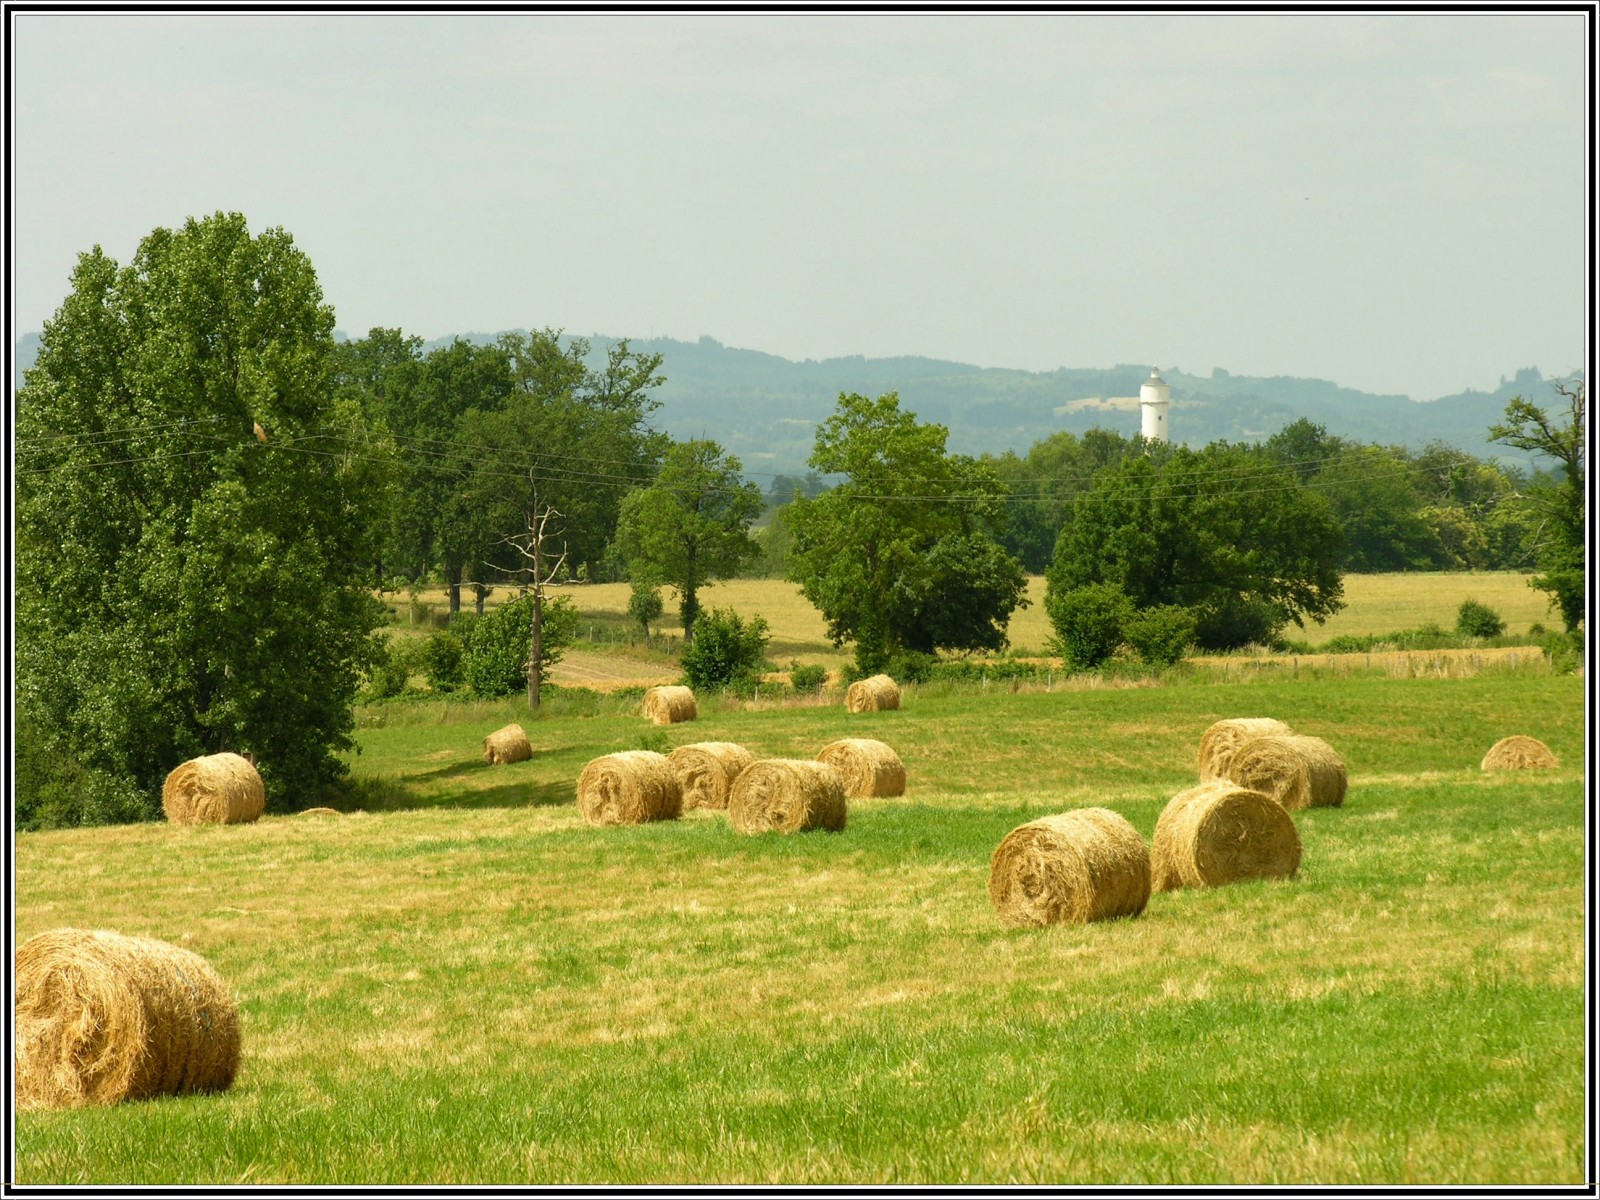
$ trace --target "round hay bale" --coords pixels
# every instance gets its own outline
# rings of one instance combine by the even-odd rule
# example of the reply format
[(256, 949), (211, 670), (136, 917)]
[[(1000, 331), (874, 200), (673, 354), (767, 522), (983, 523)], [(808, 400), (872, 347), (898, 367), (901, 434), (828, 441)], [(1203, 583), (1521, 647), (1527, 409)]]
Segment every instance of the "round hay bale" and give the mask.
[(339, 810), (329, 807), (313, 807), (301, 811), (294, 815), (301, 816), (321, 816), (330, 815), (337, 816), (341, 815)]
[(169, 822), (176, 824), (232, 823), (254, 822), (262, 815), (265, 805), (264, 785), (255, 766), (239, 754), (225, 752), (189, 760), (172, 771), (165, 780), (163, 791), (163, 810)]
[(650, 751), (620, 751), (594, 759), (584, 767), (577, 782), (577, 802), (580, 813), (589, 824), (599, 826), (637, 824), (651, 821), (676, 819), (681, 813), (682, 797), (679, 777), (666, 756)]
[(742, 746), (729, 742), (701, 742), (677, 747), (667, 757), (679, 778), (685, 810), (699, 807), (719, 810), (727, 808), (733, 783), (741, 772), (755, 761), (755, 756)]
[(1301, 843), (1293, 819), (1282, 806), (1264, 794), (1244, 788), (1228, 780), (1214, 780), (1178, 793), (1165, 807), (1155, 827), (1150, 854), (1152, 891), (1219, 886), (1246, 879), (1295, 877), (1301, 858)]
[(1254, 737), (1272, 735), (1289, 735), (1294, 731), (1286, 724), (1273, 718), (1238, 718), (1217, 721), (1206, 730), (1201, 739), (1197, 759), (1199, 780), (1203, 782), (1228, 777), (1228, 766), (1233, 756), (1241, 746)]
[(889, 675), (879, 674), (851, 683), (846, 692), (846, 709), (851, 713), (891, 710), (898, 710), (900, 706), (900, 688)]
[(159, 940), (64, 928), (37, 935), (18, 949), (15, 962), (16, 1105), (20, 1109), (67, 1108), (107, 1104), (165, 1094), (224, 1090), (231, 1085), (239, 1065), (241, 1033), (237, 1007), (225, 983), (201, 956)]
[(1548, 768), (1559, 766), (1556, 756), (1542, 741), (1525, 735), (1513, 735), (1502, 739), (1494, 744), (1486, 754), (1481, 763), (1481, 769), (1485, 771)]
[(730, 795), (728, 813), (731, 826), (743, 835), (769, 832), (794, 833), (817, 829), (843, 831), (847, 819), (844, 779), (830, 764), (810, 760), (772, 759), (755, 762), (737, 777)]
[(691, 689), (686, 686), (655, 686), (646, 691), (642, 701), (641, 714), (659, 726), (693, 720), (698, 716), (695, 697)]
[(515, 763), (533, 758), (533, 751), (530, 742), (522, 726), (513, 722), (485, 736), (483, 740), (484, 762), (493, 765)]
[(1041, 926), (1058, 923), (1082, 923), (1140, 914), (1148, 901), (1151, 888), (1151, 857), (1140, 834), (1126, 819), (1108, 809), (1092, 807), (1041, 818), (1013, 829), (999, 844), (991, 860), (990, 898), (1003, 924), (1011, 926)]
[(1269, 735), (1251, 739), (1236, 751), (1229, 766), (1229, 778), (1239, 786), (1264, 793), (1290, 811), (1314, 807), (1337, 807), (1342, 805), (1347, 789), (1347, 776), (1344, 762), (1328, 743), (1320, 738), (1297, 735)]
[(847, 798), (900, 796), (904, 794), (906, 785), (906, 771), (902, 761), (895, 751), (885, 743), (871, 739), (848, 738), (833, 741), (818, 753), (817, 760), (834, 766), (843, 778)]

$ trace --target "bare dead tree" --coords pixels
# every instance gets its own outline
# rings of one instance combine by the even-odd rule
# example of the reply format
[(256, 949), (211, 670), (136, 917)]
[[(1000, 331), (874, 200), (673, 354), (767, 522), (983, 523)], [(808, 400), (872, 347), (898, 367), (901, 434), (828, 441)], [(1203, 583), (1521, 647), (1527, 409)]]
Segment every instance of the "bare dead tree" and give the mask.
[(524, 589), (531, 588), (534, 601), (531, 621), (527, 681), (528, 707), (536, 709), (541, 704), (542, 669), (542, 628), (545, 587), (556, 579), (565, 568), (567, 549), (563, 541), (559, 554), (552, 563), (547, 552), (561, 532), (558, 522), (563, 515), (549, 505), (539, 506), (535, 493), (534, 504), (525, 513), (526, 531), (501, 539), (501, 543), (513, 546), (524, 559)]

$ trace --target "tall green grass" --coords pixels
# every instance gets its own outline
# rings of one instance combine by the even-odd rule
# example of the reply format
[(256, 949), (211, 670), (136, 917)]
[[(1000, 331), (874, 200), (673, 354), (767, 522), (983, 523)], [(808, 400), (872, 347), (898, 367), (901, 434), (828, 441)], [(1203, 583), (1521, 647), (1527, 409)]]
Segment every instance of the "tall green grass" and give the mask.
[[(913, 694), (899, 712), (852, 717), (836, 707), (708, 707), (696, 723), (656, 730), (623, 710), (523, 720), (537, 752), (529, 763), (485, 768), (476, 741), (512, 710), (363, 729), (354, 769), (389, 809), (337, 818), (269, 818), (254, 826), (181, 829), (157, 825), (21, 835), (16, 848), (17, 934), (73, 923), (163, 937), (204, 953), (238, 992), (245, 1023), (245, 1067), (231, 1092), (18, 1118), (17, 1183), (1129, 1183), (1570, 1184), (1584, 1181), (1584, 826), (1582, 681), (1554, 676), (1461, 679), (1283, 681), (1050, 692)], [(1351, 768), (1347, 807), (1296, 814), (1305, 852), (1299, 879), (1157, 895), (1138, 919), (1022, 932), (1000, 928), (987, 899), (988, 856), (1016, 823), (1077, 804), (1107, 804), (1149, 836), (1165, 799), (1192, 780), (1197, 737), (1213, 719), (1271, 714), (1335, 744)], [(767, 755), (807, 755), (843, 735), (882, 737), (901, 752), (911, 779), (904, 799), (853, 802), (844, 833), (741, 838), (714, 812), (641, 828), (591, 830), (574, 813), (572, 784), (586, 759), (611, 749), (729, 738)], [(1512, 731), (1541, 736), (1563, 759), (1558, 771), (1485, 775), (1476, 764), (1493, 740)]]

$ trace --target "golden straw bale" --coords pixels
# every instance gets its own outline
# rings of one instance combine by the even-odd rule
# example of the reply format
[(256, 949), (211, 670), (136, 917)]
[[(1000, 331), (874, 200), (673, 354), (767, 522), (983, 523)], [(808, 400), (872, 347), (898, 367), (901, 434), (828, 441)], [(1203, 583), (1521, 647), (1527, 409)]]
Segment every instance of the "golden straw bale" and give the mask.
[(889, 675), (879, 674), (851, 683), (846, 692), (846, 711), (853, 713), (900, 709), (900, 688)]
[(1246, 742), (1255, 737), (1269, 735), (1289, 735), (1293, 730), (1286, 724), (1273, 718), (1238, 718), (1217, 721), (1205, 731), (1200, 742), (1197, 763), (1200, 782), (1229, 777), (1227, 767), (1234, 753)]
[(1140, 914), (1148, 901), (1151, 888), (1151, 857), (1140, 834), (1125, 818), (1105, 808), (1090, 807), (1044, 817), (1016, 827), (1000, 842), (991, 860), (990, 898), (1003, 924), (1014, 926), (1040, 926), (1057, 923), (1081, 923)]
[(1264, 793), (1290, 811), (1314, 807), (1337, 807), (1343, 804), (1347, 788), (1347, 775), (1344, 761), (1328, 743), (1320, 738), (1296, 735), (1270, 735), (1251, 739), (1235, 752), (1229, 767), (1229, 778), (1239, 786)]
[(224, 1090), (231, 1085), (239, 1065), (241, 1033), (237, 1007), (225, 983), (202, 957), (164, 941), (64, 928), (37, 935), (17, 950), (15, 965), (16, 1104), (19, 1109), (66, 1108), (106, 1104), (164, 1094)]
[(844, 779), (847, 798), (900, 796), (904, 794), (906, 785), (906, 770), (898, 754), (888, 744), (872, 739), (847, 738), (833, 741), (818, 753), (817, 759), (835, 767)]
[(681, 813), (682, 797), (679, 777), (666, 756), (650, 751), (619, 751), (594, 759), (584, 767), (577, 782), (577, 802), (580, 813), (589, 824), (600, 826), (644, 823), (650, 821), (676, 819)]
[(514, 763), (530, 759), (533, 755), (531, 744), (522, 726), (517, 723), (511, 723), (485, 736), (483, 740), (484, 761), (490, 765)]
[(329, 807), (314, 807), (302, 810), (296, 815), (301, 816), (306, 816), (315, 815), (319, 816), (332, 815), (336, 816), (341, 815), (339, 810)]
[(1163, 810), (1155, 829), (1150, 852), (1152, 890), (1157, 892), (1189, 887), (1220, 886), (1243, 879), (1293, 878), (1301, 858), (1301, 843), (1292, 817), (1281, 805), (1264, 794), (1243, 788), (1228, 780), (1212, 780), (1176, 794)]
[(730, 796), (728, 811), (731, 827), (742, 834), (771, 832), (792, 833), (818, 829), (841, 831), (846, 824), (846, 800), (843, 776), (830, 764), (808, 760), (772, 759), (755, 762), (737, 777)]
[(687, 687), (674, 685), (653, 687), (647, 690), (643, 698), (641, 710), (642, 715), (658, 725), (665, 725), (694, 720), (697, 716), (697, 707), (695, 697), (691, 689)]
[(225, 752), (189, 760), (172, 771), (164, 782), (163, 809), (168, 820), (174, 824), (239, 823), (256, 821), (263, 813), (265, 805), (264, 785), (255, 766), (239, 754)]
[(698, 807), (710, 809), (726, 809), (733, 784), (738, 775), (755, 761), (754, 755), (742, 746), (729, 742), (704, 742), (688, 744), (674, 749), (667, 757), (679, 777), (685, 810)]
[(1556, 756), (1542, 741), (1525, 735), (1513, 735), (1502, 739), (1492, 746), (1481, 762), (1481, 769), (1485, 771), (1557, 767), (1558, 763)]

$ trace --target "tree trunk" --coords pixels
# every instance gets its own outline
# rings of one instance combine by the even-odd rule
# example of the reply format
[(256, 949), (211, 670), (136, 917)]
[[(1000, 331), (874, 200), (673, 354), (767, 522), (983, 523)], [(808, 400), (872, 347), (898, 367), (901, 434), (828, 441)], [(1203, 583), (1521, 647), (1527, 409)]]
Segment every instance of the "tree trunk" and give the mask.
[(486, 598), (491, 589), (481, 583), (474, 583), (475, 612), (477, 616), (482, 617), (484, 613)]
[(528, 702), (530, 709), (538, 709), (541, 703), (542, 669), (542, 605), (543, 595), (542, 572), (542, 535), (534, 539), (533, 613), (531, 622), (530, 651), (528, 678)]
[(449, 602), (449, 612), (453, 615), (460, 611), (460, 599), (463, 570), (461, 565), (450, 566), (446, 565), (445, 571)]

